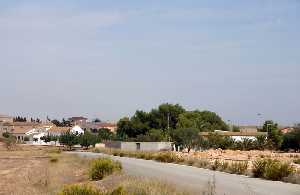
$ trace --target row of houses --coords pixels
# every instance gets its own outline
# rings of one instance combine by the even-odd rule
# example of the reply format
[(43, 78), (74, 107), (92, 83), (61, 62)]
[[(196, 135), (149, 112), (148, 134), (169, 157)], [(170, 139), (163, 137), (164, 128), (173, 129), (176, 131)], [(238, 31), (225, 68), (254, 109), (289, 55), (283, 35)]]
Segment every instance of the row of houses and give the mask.
[(11, 133), (17, 140), (21, 142), (26, 141), (33, 143), (43, 144), (41, 137), (45, 136), (49, 134), (50, 135), (59, 136), (64, 133), (69, 132), (76, 134), (83, 134), (87, 130), (93, 131), (104, 128), (109, 129), (114, 132), (116, 129), (116, 125), (112, 123), (105, 122), (105, 123), (100, 122), (94, 123), (86, 121), (86, 118), (82, 117), (74, 117), (70, 118), (72, 126), (70, 127), (59, 127), (54, 124), (50, 122), (36, 123), (38, 122), (14, 122), (12, 117), (5, 115), (0, 115), (0, 137), (5, 132)]

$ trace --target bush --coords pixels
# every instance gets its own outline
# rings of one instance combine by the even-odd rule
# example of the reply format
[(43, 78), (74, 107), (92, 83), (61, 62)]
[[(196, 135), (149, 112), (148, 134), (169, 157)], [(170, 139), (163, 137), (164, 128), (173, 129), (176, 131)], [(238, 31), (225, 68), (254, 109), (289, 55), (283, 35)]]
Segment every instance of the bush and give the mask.
[(183, 162), (184, 160), (180, 158), (175, 154), (171, 152), (161, 152), (163, 153), (159, 153), (155, 156), (155, 160), (161, 162), (169, 163), (176, 162)]
[(189, 165), (187, 166), (192, 166), (196, 164), (196, 159), (192, 158), (188, 158), (185, 162), (185, 164)]
[(104, 178), (104, 177), (112, 174), (115, 172), (121, 171), (122, 167), (120, 162), (111, 160), (112, 159), (106, 158), (98, 158), (100, 159), (96, 159), (91, 162), (89, 171), (89, 175), (92, 180), (100, 180)]
[(235, 162), (231, 163), (228, 167), (228, 169), (230, 173), (239, 174), (245, 174), (248, 168), (248, 161), (243, 161), (245, 162)]
[(2, 135), (4, 138), (8, 138), (12, 136), (11, 135), (9, 132), (3, 132)]
[(211, 169), (213, 170), (217, 170), (221, 167), (221, 163), (217, 158), (211, 166)]
[(253, 163), (253, 173), (254, 177), (259, 177), (264, 178), (270, 180), (281, 180), (285, 177), (287, 177), (295, 171), (293, 167), (288, 163), (284, 163), (279, 161), (280, 160), (265, 159), (261, 159), (256, 161)]
[(261, 160), (257, 160), (253, 162), (253, 167), (252, 172), (254, 177), (261, 178), (265, 177), (264, 176), (266, 166), (268, 162), (267, 161), (269, 160), (265, 159), (259, 159)]
[(194, 165), (195, 166), (199, 168), (207, 168), (209, 166), (210, 162), (206, 159), (199, 159), (201, 160), (197, 160)]
[(224, 161), (221, 163), (221, 169), (222, 171), (226, 171), (228, 169), (229, 165), (229, 163)]
[(91, 186), (83, 185), (71, 185), (64, 187), (64, 189), (57, 195), (103, 195), (105, 194), (101, 193), (92, 187)]

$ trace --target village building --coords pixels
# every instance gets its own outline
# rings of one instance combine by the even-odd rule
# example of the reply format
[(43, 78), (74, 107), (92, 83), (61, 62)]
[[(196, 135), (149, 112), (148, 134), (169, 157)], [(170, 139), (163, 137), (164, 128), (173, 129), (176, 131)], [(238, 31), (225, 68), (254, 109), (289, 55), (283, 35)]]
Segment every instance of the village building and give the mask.
[(72, 127), (70, 131), (70, 133), (77, 135), (84, 134), (84, 130), (79, 126), (77, 125), (73, 127)]
[(106, 141), (108, 142), (104, 142), (105, 147), (108, 148), (112, 148), (119, 149), (127, 151), (170, 151), (173, 149), (172, 144), (172, 142), (132, 142), (114, 141)]
[(116, 132), (117, 126), (115, 123), (105, 122), (88, 122), (86, 123), (81, 125), (81, 127), (85, 130), (91, 130), (91, 132), (95, 132), (99, 130), (100, 129), (108, 129), (112, 132)]
[(199, 133), (201, 137), (207, 138), (210, 134), (214, 133), (219, 135), (222, 136), (227, 136), (231, 138), (235, 141), (242, 141), (244, 139), (256, 140), (256, 137), (262, 135), (266, 136), (267, 134), (267, 132), (259, 132), (255, 131), (251, 132), (251, 131), (238, 132), (226, 131), (216, 130), (213, 132), (201, 132)]
[(71, 127), (62, 127), (52, 126), (48, 131), (47, 133), (50, 135), (55, 136), (59, 136), (66, 133), (70, 131)]
[(75, 126), (76, 125), (81, 125), (86, 124), (88, 119), (84, 117), (80, 116), (78, 117), (73, 117), (69, 118), (69, 120), (71, 123), (71, 124)]

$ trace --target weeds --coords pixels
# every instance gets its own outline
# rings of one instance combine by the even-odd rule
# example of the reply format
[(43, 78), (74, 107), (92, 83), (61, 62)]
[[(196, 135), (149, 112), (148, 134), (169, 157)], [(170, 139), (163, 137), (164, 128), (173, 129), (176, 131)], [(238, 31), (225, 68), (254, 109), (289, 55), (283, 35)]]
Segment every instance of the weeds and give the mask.
[(207, 168), (210, 164), (210, 162), (206, 159), (199, 159), (201, 160), (196, 160), (195, 164), (193, 165), (199, 168)]
[(231, 163), (228, 167), (228, 171), (231, 173), (236, 174), (241, 174), (239, 175), (245, 174), (248, 168), (248, 161), (243, 161), (245, 162), (235, 162)]
[(63, 189), (58, 195), (102, 195), (104, 194), (100, 192), (94, 188), (90, 186), (86, 185), (78, 185), (77, 184), (73, 185), (65, 186)]
[(216, 159), (213, 164), (212, 164), (210, 168), (213, 170), (219, 170), (222, 164), (218, 159)]
[(101, 158), (91, 161), (89, 172), (90, 179), (95, 180), (100, 180), (104, 178), (104, 177), (112, 174), (115, 172), (121, 171), (122, 167), (120, 162), (111, 160), (112, 159), (106, 158)]
[(161, 162), (167, 163), (178, 162), (182, 162), (183, 160), (175, 154), (171, 152), (161, 152), (163, 153), (159, 153), (155, 156), (155, 160)]
[(256, 160), (253, 164), (253, 168), (252, 173), (253, 171), (253, 176), (256, 177), (264, 178), (270, 180), (281, 180), (285, 177), (287, 177), (291, 174), (295, 172), (294, 168), (288, 163), (284, 162), (280, 162), (279, 160), (265, 159), (258, 159), (260, 160)]

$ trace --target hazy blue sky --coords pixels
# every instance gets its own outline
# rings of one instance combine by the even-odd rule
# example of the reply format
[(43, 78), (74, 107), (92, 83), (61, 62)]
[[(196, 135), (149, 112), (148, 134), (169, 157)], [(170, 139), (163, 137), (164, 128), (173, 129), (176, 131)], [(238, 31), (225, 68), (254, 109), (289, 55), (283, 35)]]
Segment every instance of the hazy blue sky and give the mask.
[[(245, 1), (227, 0), (221, 1), (177, 0), (121, 0), (117, 1), (85, 0), (78, 1), (74, 0), (31, 1), (1, 0), (0, 8), (0, 113), (35, 116), (66, 117), (74, 115), (84, 115), (92, 118), (97, 116), (104, 120), (116, 120), (125, 115), (132, 115), (136, 109), (148, 110), (164, 102), (179, 103), (189, 109), (207, 109), (217, 112), (226, 120), (231, 120), (236, 123), (249, 124), (260, 122), (264, 119), (272, 119), (285, 124), (300, 123), (300, 0), (257, 0)], [(257, 113), (263, 113), (262, 117), (258, 118)]]

